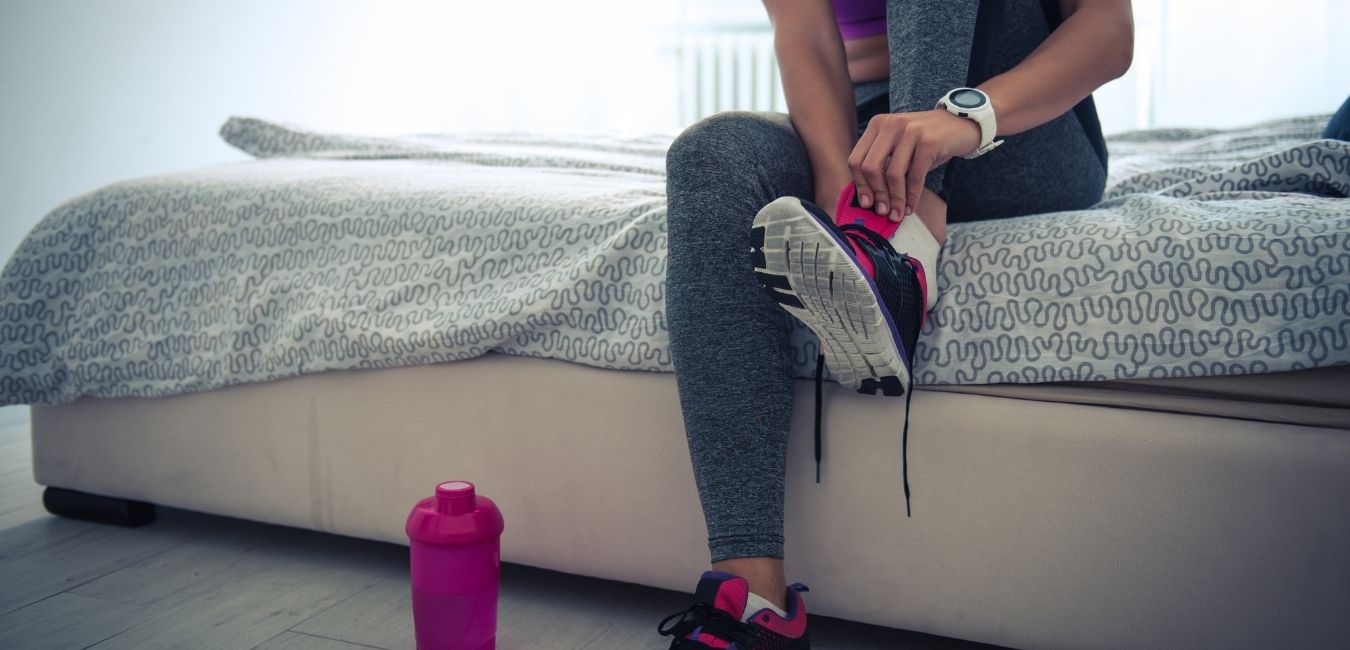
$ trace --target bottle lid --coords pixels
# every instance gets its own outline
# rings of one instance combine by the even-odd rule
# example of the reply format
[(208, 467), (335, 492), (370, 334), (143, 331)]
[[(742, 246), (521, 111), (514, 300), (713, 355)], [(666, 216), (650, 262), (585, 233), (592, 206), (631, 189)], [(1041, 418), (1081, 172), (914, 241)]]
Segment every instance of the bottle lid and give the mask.
[(435, 508), (438, 513), (456, 515), (471, 511), (474, 507), (475, 497), (475, 488), (473, 484), (465, 481), (450, 481), (437, 484), (435, 492)]
[(477, 542), (500, 535), (504, 528), (504, 522), (500, 512), (491, 499), (477, 494), (473, 483), (466, 481), (447, 481), (436, 485), (434, 496), (423, 499), (416, 504), (408, 518), (405, 529), (410, 538), (429, 543), (442, 544), (461, 544)]

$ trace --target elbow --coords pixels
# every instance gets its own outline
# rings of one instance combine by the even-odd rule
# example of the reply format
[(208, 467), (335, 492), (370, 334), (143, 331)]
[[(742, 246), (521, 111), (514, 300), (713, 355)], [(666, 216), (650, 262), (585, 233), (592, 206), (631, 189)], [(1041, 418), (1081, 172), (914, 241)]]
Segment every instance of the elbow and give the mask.
[(1128, 72), (1132, 65), (1134, 50), (1134, 35), (1132, 25), (1126, 31), (1122, 40), (1115, 49), (1115, 53), (1114, 59), (1116, 63), (1114, 70), (1114, 78), (1119, 78)]
[(1133, 61), (1135, 35), (1133, 15), (1129, 2), (1121, 0), (1099, 0), (1089, 3), (1084, 0), (1074, 10), (1066, 11), (1065, 22), (1069, 22), (1071, 18), (1078, 21), (1084, 31), (1090, 33), (1093, 44), (1094, 67), (1101, 76), (1101, 84), (1124, 76), (1129, 71)]
[(1133, 21), (1127, 14), (1120, 26), (1116, 31), (1116, 37), (1110, 41), (1111, 43), (1107, 58), (1110, 62), (1109, 79), (1116, 79), (1126, 74), (1132, 66), (1135, 40)]

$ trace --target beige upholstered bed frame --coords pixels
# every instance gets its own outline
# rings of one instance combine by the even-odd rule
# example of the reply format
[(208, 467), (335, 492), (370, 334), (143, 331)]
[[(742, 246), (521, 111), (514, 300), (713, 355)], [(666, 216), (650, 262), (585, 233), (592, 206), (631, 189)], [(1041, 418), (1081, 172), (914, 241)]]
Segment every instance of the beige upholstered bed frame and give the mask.
[[(1346, 414), (1332, 407), (1315, 426), (921, 389), (914, 398), (909, 449), (914, 517), (906, 519), (900, 489), (900, 401), (862, 396), (828, 384), (822, 483), (813, 482), (810, 385), (801, 381), (789, 454), (786, 533), (788, 580), (806, 582), (811, 612), (1016, 647), (1329, 647), (1350, 637), (1350, 430), (1338, 425)], [(33, 409), (35, 472), (41, 484), (399, 543), (407, 510), (441, 479), (469, 479), (498, 503), (507, 519), (501, 555), (505, 561), (688, 591), (708, 562), (705, 536), (672, 374), (602, 370), (564, 362), (491, 355), (471, 361), (387, 370), (333, 372), (168, 398), (97, 400)], [(1229, 400), (1235, 414), (1250, 418), (1253, 407)], [(1200, 411), (1223, 413), (1222, 397)]]

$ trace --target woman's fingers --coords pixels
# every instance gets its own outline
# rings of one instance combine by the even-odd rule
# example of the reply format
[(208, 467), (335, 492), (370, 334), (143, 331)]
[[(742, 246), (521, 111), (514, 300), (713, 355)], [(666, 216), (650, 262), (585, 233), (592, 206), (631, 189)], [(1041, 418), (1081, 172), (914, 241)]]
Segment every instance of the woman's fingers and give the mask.
[[(849, 156), (848, 163), (856, 188), (859, 205), (897, 222), (913, 212), (921, 200), (926, 174), (937, 165), (944, 141), (944, 131), (933, 124), (931, 114), (886, 114), (875, 116)], [(944, 112), (940, 117), (946, 119), (952, 117)]]
[(891, 154), (891, 160), (885, 172), (885, 180), (891, 200), (888, 210), (882, 214), (898, 222), (902, 217), (904, 208), (907, 204), (906, 191), (906, 175), (913, 162), (916, 146), (916, 135), (911, 129), (906, 129), (899, 139)]
[(874, 116), (848, 159), (850, 172), (856, 185), (859, 205), (897, 221), (914, 212), (921, 200), (927, 174), (934, 168), (946, 163), (952, 156), (950, 151), (972, 151), (979, 143), (979, 129), (973, 122), (951, 115), (942, 109), (919, 112), (886, 114)]
[(872, 147), (872, 143), (877, 139), (882, 123), (880, 114), (870, 120), (867, 128), (848, 158), (848, 164), (852, 178), (855, 184), (857, 200), (863, 208), (868, 209), (872, 207), (873, 195), (862, 172), (862, 164)]
[(878, 214), (883, 215), (888, 213), (892, 202), (885, 174), (888, 163), (886, 159), (891, 156), (894, 138), (884, 130), (873, 143), (861, 165), (861, 173), (873, 197), (871, 209)]

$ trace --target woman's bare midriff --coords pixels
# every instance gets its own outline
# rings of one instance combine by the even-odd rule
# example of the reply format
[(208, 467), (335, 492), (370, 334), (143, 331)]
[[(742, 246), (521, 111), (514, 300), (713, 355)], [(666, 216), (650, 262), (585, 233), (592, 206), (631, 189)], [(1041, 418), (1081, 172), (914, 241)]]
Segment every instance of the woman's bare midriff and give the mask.
[(844, 41), (848, 72), (851, 82), (856, 83), (881, 80), (889, 78), (889, 52), (887, 35), (883, 33), (861, 38)]

